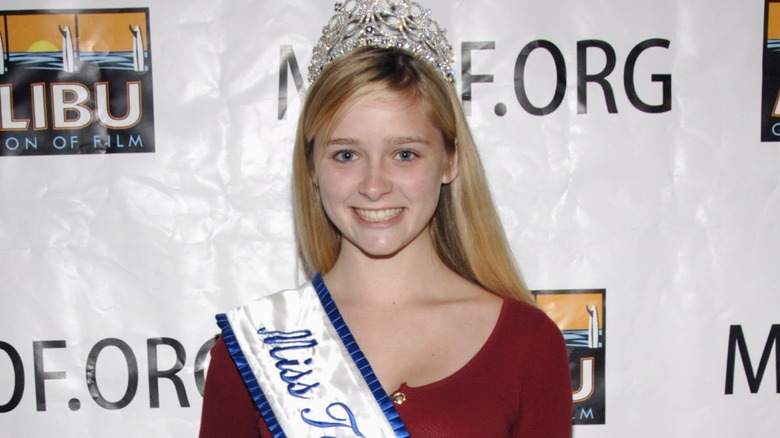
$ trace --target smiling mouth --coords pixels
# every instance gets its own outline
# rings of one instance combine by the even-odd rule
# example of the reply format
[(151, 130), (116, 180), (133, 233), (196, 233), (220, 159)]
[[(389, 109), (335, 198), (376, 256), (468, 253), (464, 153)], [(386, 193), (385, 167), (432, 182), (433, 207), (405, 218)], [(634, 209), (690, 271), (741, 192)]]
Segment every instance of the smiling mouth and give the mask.
[(355, 212), (363, 219), (370, 222), (378, 222), (390, 220), (400, 214), (403, 209), (401, 208), (384, 209), (376, 210), (359, 209), (355, 208)]

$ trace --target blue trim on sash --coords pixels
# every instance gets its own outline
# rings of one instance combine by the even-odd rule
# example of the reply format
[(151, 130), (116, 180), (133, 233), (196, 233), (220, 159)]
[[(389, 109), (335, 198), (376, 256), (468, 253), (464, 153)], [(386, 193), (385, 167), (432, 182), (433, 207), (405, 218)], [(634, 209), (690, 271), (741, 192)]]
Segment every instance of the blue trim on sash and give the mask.
[(222, 336), (227, 346), (229, 353), (233, 359), (250, 394), (258, 410), (262, 416), (273, 438), (287, 438), (258, 383), (236, 339), (231, 326), (225, 314), (218, 314), (216, 317), (217, 323), (222, 331)]
[(406, 438), (410, 436), (392, 402), (375, 375), (373, 370), (358, 345), (342, 317), (321, 276), (318, 272), (311, 281), (315, 289), (325, 311), (343, 343), (363, 376), (372, 393), (398, 438)]

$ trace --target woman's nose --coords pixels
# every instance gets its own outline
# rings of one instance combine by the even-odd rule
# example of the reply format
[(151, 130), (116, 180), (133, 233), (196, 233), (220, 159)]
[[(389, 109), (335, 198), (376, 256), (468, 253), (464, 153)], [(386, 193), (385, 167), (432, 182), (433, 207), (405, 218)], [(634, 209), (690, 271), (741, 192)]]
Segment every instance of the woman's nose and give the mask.
[(364, 167), (364, 174), (358, 188), (359, 192), (371, 200), (377, 200), (392, 189), (392, 183), (382, 161), (371, 161)]

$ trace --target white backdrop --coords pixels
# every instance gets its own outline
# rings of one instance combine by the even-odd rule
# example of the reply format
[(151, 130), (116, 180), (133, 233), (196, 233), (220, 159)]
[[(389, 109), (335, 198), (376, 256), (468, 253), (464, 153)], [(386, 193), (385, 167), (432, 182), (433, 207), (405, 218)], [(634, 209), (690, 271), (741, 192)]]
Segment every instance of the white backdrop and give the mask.
[[(547, 3), (502, 0), (483, 2), (428, 0), (424, 2), (447, 28), (458, 58), (458, 88), (462, 90), (460, 49), (465, 42), (494, 42), (494, 50), (472, 50), (471, 74), (493, 76), (492, 82), (472, 83), (471, 123), (515, 254), (531, 289), (606, 289), (607, 304), (606, 423), (575, 426), (574, 437), (775, 437), (780, 429), (780, 395), (776, 389), (775, 354), (770, 356), (759, 391), (751, 394), (741, 360), (736, 360), (733, 395), (724, 394), (730, 326), (741, 326), (755, 371), (773, 324), (780, 322), (780, 144), (760, 141), (762, 52), (764, 45), (764, 2), (568, 0)], [(195, 379), (196, 354), (217, 331), (213, 315), (254, 297), (299, 283), (291, 223), (289, 172), (292, 140), (300, 99), (290, 76), (287, 117), (278, 120), (280, 47), (291, 46), (304, 76), (312, 46), (332, 11), (331, 1), (270, 1), (4, 0), (0, 9), (71, 9), (149, 7), (156, 153), (130, 154), (0, 157), (0, 343), (0, 405), (8, 406), (15, 389), (24, 391), (12, 410), (0, 414), (0, 437), (195, 437), (202, 402)], [(563, 103), (548, 115), (530, 115), (516, 97), (515, 63), (524, 46), (535, 40), (547, 40), (560, 50), (566, 67)], [(601, 87), (587, 84), (587, 113), (577, 111), (577, 43), (600, 40), (615, 50), (616, 68), (607, 78), (614, 92), (617, 113), (609, 113)], [(623, 80), (627, 57), (639, 43), (652, 39), (668, 40), (669, 46), (648, 48), (638, 58), (634, 75), (637, 95), (648, 105), (662, 104), (662, 82), (651, 82), (651, 75), (671, 75), (670, 110), (658, 113), (641, 112), (630, 102)], [(525, 67), (525, 89), (534, 106), (543, 107), (552, 99), (557, 71), (548, 51), (533, 50)], [(177, 365), (173, 344), (182, 345), (179, 398), (173, 379), (159, 378), (159, 398), (153, 401), (149, 370), (167, 371)], [(588, 49), (587, 73), (599, 72), (607, 60), (600, 49)], [(86, 376), (90, 356), (96, 358), (94, 386)], [(93, 400), (97, 387), (99, 399), (115, 405), (109, 410)], [(497, 104), (503, 104), (506, 115), (496, 115)], [(136, 377), (137, 393), (126, 393)], [(22, 365), (15, 370), (12, 350)]]

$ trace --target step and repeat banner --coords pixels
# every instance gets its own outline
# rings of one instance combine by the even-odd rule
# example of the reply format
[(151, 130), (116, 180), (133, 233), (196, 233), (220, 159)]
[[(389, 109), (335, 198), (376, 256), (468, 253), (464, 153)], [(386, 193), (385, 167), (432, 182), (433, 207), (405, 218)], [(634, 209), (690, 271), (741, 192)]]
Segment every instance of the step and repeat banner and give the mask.
[[(458, 2), (428, 0), (425, 4), (446, 28), (456, 54), (457, 88), (470, 121), (515, 255), (539, 304), (563, 329), (571, 355), (574, 437), (775, 437), (780, 429), (780, 35), (780, 2), (636, 1), (599, 0)], [(252, 298), (303, 282), (294, 246), (290, 197), (291, 150), (312, 47), (333, 10), (331, 1), (272, 1), (4, 0), (0, 12), (0, 437), (191, 437), (197, 434), (208, 353), (218, 329), (212, 316)]]

